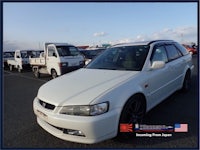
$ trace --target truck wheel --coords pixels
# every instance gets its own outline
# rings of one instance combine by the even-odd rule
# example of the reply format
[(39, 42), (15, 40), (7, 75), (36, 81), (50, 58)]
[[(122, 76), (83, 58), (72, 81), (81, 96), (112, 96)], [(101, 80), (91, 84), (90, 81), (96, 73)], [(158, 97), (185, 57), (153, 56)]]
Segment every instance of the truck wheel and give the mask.
[(39, 73), (38, 69), (34, 69), (34, 74), (36, 78), (40, 78), (40, 71)]
[(142, 121), (146, 112), (146, 108), (145, 106), (143, 97), (139, 95), (134, 95), (133, 97), (129, 99), (127, 103), (125, 105), (122, 111), (119, 122), (118, 132), (117, 139), (120, 140), (125, 140), (129, 138), (133, 137), (133, 134), (134, 135), (132, 131), (128, 132), (124, 132), (120, 131), (120, 128), (122, 124), (130, 124), (132, 125), (132, 129), (130, 130), (134, 130), (134, 125), (136, 124), (140, 124)]
[(19, 65), (18, 68), (17, 68), (19, 73), (23, 72), (22, 71), (22, 69), (20, 69)]
[(51, 72), (51, 75), (53, 79), (57, 77), (57, 73), (56, 70), (53, 69)]
[(12, 71), (13, 69), (12, 65), (9, 65), (9, 70)]

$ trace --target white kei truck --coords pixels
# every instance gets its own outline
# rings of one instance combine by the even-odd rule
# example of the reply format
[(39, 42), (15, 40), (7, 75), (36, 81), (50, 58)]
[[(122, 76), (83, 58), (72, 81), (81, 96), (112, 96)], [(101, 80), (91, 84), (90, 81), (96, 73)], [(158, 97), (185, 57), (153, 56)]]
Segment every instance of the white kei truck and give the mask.
[(8, 51), (3, 51), (3, 68), (8, 68), (7, 60), (10, 59), (14, 59), (14, 55), (15, 51), (7, 50)]
[(32, 66), (32, 70), (34, 73), (35, 77), (39, 78), (41, 74), (49, 74), (53, 77), (51, 78), (56, 78), (56, 77), (64, 74), (72, 70), (78, 69), (84, 66), (84, 57), (83, 57), (75, 46), (65, 43), (45, 43), (44, 46), (44, 52), (42, 52), (38, 58), (30, 58), (30, 65)]
[(14, 57), (15, 58), (11, 58), (7, 60), (7, 64), (9, 68), (9, 69), (11, 72), (14, 68), (18, 70), (18, 72), (22, 72), (22, 70), (29, 69), (30, 67), (29, 61), (29, 57), (32, 57), (32, 54), (33, 50), (15, 50)]

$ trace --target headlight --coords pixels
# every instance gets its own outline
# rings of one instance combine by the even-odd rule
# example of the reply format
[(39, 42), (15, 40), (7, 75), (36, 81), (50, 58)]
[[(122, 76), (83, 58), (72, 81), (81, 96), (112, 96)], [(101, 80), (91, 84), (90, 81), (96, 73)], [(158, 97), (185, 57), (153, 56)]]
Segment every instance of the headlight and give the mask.
[(102, 114), (108, 111), (109, 106), (108, 102), (103, 102), (105, 103), (102, 103), (94, 105), (81, 106), (77, 105), (71, 106), (66, 106), (62, 107), (61, 112), (60, 110), (60, 114), (74, 115), (81, 116), (93, 116)]
[(90, 63), (91, 61), (91, 59), (86, 59), (85, 63), (86, 65)]
[(79, 64), (80, 65), (84, 65), (84, 61), (80, 61)]

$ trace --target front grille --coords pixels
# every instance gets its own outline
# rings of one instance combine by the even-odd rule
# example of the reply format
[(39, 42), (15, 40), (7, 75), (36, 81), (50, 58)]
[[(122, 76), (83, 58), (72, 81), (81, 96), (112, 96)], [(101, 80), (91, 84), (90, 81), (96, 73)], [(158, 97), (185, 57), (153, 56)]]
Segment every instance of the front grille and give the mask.
[(45, 108), (48, 109), (52, 110), (56, 107), (54, 105), (47, 103), (41, 100), (39, 100), (40, 105)]

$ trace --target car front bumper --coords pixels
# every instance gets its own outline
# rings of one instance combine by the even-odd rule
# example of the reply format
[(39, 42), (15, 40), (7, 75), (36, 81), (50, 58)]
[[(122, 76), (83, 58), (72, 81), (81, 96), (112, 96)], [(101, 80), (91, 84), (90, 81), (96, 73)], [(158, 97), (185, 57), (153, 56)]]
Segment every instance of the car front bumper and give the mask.
[[(76, 116), (61, 114), (60, 115), (58, 111), (52, 111), (44, 108), (39, 102), (37, 98), (35, 98), (33, 104), (34, 113), (35, 113), (37, 117), (37, 121), (40, 126), (51, 134), (61, 139), (74, 142), (90, 144), (100, 142), (104, 140), (112, 138), (116, 136), (118, 131), (118, 120), (120, 112), (118, 109), (113, 110), (115, 111), (110, 111), (104, 114), (96, 116)], [(67, 134), (63, 131), (68, 130), (68, 129), (73, 130), (81, 131), (84, 135), (85, 136), (80, 136)], [(53, 110), (58, 110), (58, 107)]]

